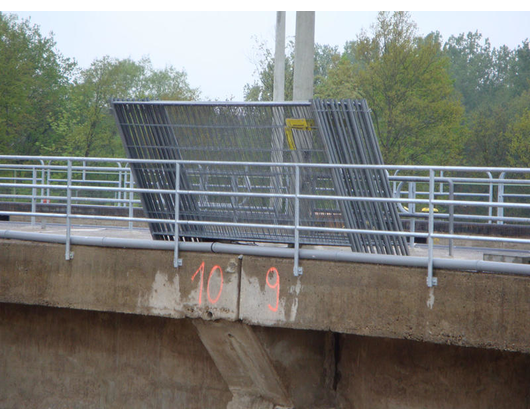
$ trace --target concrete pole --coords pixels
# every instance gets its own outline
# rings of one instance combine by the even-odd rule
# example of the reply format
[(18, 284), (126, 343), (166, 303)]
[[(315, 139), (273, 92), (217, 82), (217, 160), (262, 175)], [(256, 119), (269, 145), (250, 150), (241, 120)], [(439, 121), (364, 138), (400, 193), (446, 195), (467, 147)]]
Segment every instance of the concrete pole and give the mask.
[(276, 18), (276, 35), (275, 48), (274, 71), (273, 101), (277, 102), (281, 102), (285, 100), (285, 47), (286, 15), (286, 11), (278, 11)]
[[(285, 101), (285, 43), (286, 11), (278, 11), (276, 17), (276, 36), (275, 47), (274, 70), (273, 102), (281, 102)], [(285, 122), (283, 109), (274, 106), (273, 111), (273, 126), (275, 127), (272, 132), (271, 145), (271, 162), (283, 163), (284, 126)], [(271, 171), (270, 184), (271, 192), (280, 193), (283, 189), (282, 169), (277, 166), (272, 166)], [(280, 214), (283, 205), (281, 199), (271, 197), (270, 204), (275, 210), (276, 214)]]
[(315, 12), (303, 12), (297, 11), (296, 16), (295, 47), (294, 69), (293, 92), (293, 101), (302, 100), (311, 100), (313, 96), (314, 64), (314, 50), (315, 28)]
[[(293, 101), (307, 101), (313, 99), (314, 60), (315, 20), (315, 12), (303, 12), (297, 11), (296, 16), (295, 46), (293, 89)], [(292, 158), (294, 162), (311, 162), (312, 138), (311, 132), (300, 132), (293, 138), (297, 149), (292, 151)], [(301, 193), (306, 193), (310, 190), (311, 180), (309, 175), (306, 170), (301, 170), (297, 179), (292, 179), (292, 185), (299, 185), (299, 189)], [(311, 206), (303, 202), (299, 209), (299, 220), (309, 220), (312, 211)]]

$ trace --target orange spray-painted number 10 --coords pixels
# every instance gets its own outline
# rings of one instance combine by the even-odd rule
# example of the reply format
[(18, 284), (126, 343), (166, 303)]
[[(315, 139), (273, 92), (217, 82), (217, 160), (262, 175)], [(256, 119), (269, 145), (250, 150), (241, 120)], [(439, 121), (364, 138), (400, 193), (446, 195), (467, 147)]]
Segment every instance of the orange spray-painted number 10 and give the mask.
[[(207, 287), (207, 296), (210, 303), (215, 304), (219, 299), (221, 295), (223, 286), (223, 271), (219, 265), (215, 265), (211, 270), (208, 278)], [(213, 300), (210, 294), (210, 282), (213, 275), (216, 270), (219, 270), (220, 276), (221, 281), (219, 291), (216, 297)], [(200, 272), (199, 300), (199, 306), (202, 302), (202, 295), (204, 276), (205, 267), (205, 263), (203, 261), (202, 263), (195, 273), (193, 275), (191, 279), (192, 283), (199, 272)]]
[[(219, 299), (221, 295), (224, 281), (222, 268), (218, 265), (215, 265), (211, 270), (208, 278), (207, 287), (207, 295), (209, 303), (215, 304)], [(280, 276), (278, 271), (275, 267), (271, 267), (267, 272), (265, 281), (268, 287), (276, 291), (276, 303), (274, 307), (272, 305), (268, 304), (269, 311), (277, 312), (279, 304), (280, 280)], [(199, 298), (198, 300), (199, 306), (202, 302), (202, 294), (204, 279), (205, 263), (204, 260), (191, 278), (192, 284), (194, 281), (196, 276), (200, 273)], [(219, 291), (213, 299), (210, 293), (210, 284), (212, 277), (216, 270), (218, 270), (220, 275), (220, 284)], [(272, 285), (268, 278), (274, 279), (275, 276), (277, 280)]]

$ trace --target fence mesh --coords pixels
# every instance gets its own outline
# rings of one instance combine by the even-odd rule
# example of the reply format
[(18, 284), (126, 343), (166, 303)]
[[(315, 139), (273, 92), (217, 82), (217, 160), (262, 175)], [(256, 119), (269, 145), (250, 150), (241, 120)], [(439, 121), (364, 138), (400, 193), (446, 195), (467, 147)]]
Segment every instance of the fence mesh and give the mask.
[[(214, 161), (220, 164), (180, 164), (179, 188), (194, 194), (179, 194), (179, 220), (218, 222), (221, 226), (204, 223), (200, 225), (184, 224), (178, 229), (181, 240), (216, 240), (294, 243), (294, 231), (279, 226), (293, 226), (295, 221), (295, 202), (293, 198), (280, 197), (238, 196), (233, 193), (255, 193), (294, 194), (296, 190), (295, 168), (281, 165), (287, 163), (383, 163), (375, 158), (379, 150), (365, 101), (325, 101), (274, 103), (209, 103), (112, 100), (112, 106), (127, 155), (131, 159), (159, 159), (171, 161), (166, 164), (132, 163), (131, 167), (137, 187), (174, 191), (176, 187), (176, 161)], [(386, 230), (402, 230), (395, 205), (369, 203), (346, 204), (342, 201), (324, 198), (331, 195), (389, 197), (391, 193), (386, 172), (369, 170), (345, 171), (341, 169), (300, 167), (299, 190), (301, 194), (323, 196), (323, 199), (300, 199), (300, 226), (367, 228)], [(400, 238), (386, 235), (366, 235), (304, 230), (300, 232), (300, 244), (351, 246), (354, 251), (393, 254), (409, 254), (405, 243)], [(150, 226), (153, 239), (172, 240), (175, 232), (173, 223), (157, 223), (155, 219), (175, 219), (176, 194), (168, 193), (141, 193), (144, 211), (153, 221)], [(227, 161), (269, 163), (264, 166), (236, 165), (221, 165)], [(361, 139), (352, 135), (355, 122), (358, 130), (369, 133)], [(234, 226), (230, 223), (264, 224), (269, 226)], [(362, 152), (368, 155), (361, 161), (353, 161)], [(352, 148), (347, 155), (342, 148), (347, 146)], [(338, 113), (335, 106), (347, 106)], [(358, 114), (353, 120), (350, 113)], [(337, 131), (342, 125), (345, 130)]]

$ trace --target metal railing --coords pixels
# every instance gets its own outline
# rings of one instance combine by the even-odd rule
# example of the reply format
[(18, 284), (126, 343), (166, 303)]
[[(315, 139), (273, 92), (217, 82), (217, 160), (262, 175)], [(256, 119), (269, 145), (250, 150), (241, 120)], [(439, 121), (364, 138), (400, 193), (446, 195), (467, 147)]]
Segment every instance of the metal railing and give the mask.
[[(522, 238), (454, 234), (455, 221), (474, 221), (487, 224), (507, 222), (526, 227), (530, 227), (530, 168), (500, 168), (376, 165), (344, 165), (292, 163), (246, 162), (167, 161), (65, 157), (0, 156), (0, 201), (31, 202), (31, 211), (0, 211), (0, 215), (29, 217), (34, 225), (36, 217), (64, 219), (66, 227), (64, 239), (66, 260), (71, 259), (72, 221), (84, 219), (103, 221), (126, 222), (131, 229), (135, 222), (172, 224), (175, 241), (156, 246), (173, 249), (175, 268), (183, 264), (178, 251), (200, 246), (180, 240), (181, 229), (186, 226), (233, 227), (248, 229), (271, 229), (292, 232), (294, 236), (293, 249), (277, 249), (270, 254), (293, 257), (294, 263), (293, 272), (295, 276), (303, 274), (300, 258), (315, 258), (328, 259), (329, 254), (301, 249), (299, 235), (306, 231), (342, 234), (352, 233), (383, 236), (390, 235), (408, 238), (410, 245), (414, 246), (414, 238), (425, 238), (428, 254), (426, 258), (390, 255), (375, 255), (336, 251), (333, 258), (388, 264), (423, 266), (427, 268), (427, 286), (437, 285), (434, 268), (445, 267), (468, 269), (469, 264), (458, 264), (434, 257), (434, 243), (435, 239), (448, 240), (448, 254), (453, 257), (453, 241), (457, 239), (519, 244), (530, 251), (530, 239)], [(303, 195), (298, 187), (293, 192), (273, 193), (247, 186), (242, 188), (224, 185), (220, 179), (217, 190), (210, 183), (208, 191), (202, 190), (200, 181), (182, 189), (179, 182), (181, 172), (200, 164), (206, 165), (242, 167), (276, 167), (278, 171), (289, 169), (293, 171), (295, 185), (300, 185), (300, 169), (305, 168), (327, 168), (384, 169), (395, 174), (389, 177), (393, 185), (393, 198), (343, 196), (326, 191)], [(366, 228), (348, 229), (342, 226), (316, 225), (305, 225), (300, 217), (300, 204), (310, 202), (317, 203), (324, 200), (328, 202), (355, 201), (397, 203), (401, 211), (400, 217), (411, 222), (407, 231), (388, 231)], [(180, 213), (180, 200), (193, 196), (198, 197), (200, 203), (212, 204), (217, 200), (227, 200), (227, 219), (231, 209), (240, 204), (236, 199), (253, 200), (290, 202), (295, 211), (292, 223), (277, 224), (240, 222), (235, 216), (231, 221), (185, 219)], [(161, 163), (175, 165), (175, 189), (135, 188), (128, 165), (132, 163)], [(173, 218), (160, 218), (134, 217), (133, 206), (139, 207), (138, 195), (147, 193), (173, 200), (175, 210)], [(71, 207), (75, 205), (129, 206), (129, 216), (111, 216), (74, 214)], [(530, 274), (530, 267), (526, 265), (475, 261), (473, 266), (492, 271)], [(48, 204), (59, 203), (65, 208), (63, 213), (37, 211), (38, 202)], [(447, 221), (448, 233), (435, 232), (435, 221)], [(428, 222), (424, 233), (416, 229), (418, 219)], [(236, 246), (234, 250), (243, 254), (253, 247)], [(514, 214), (504, 214), (507, 209)], [(273, 247), (262, 247), (262, 251)]]

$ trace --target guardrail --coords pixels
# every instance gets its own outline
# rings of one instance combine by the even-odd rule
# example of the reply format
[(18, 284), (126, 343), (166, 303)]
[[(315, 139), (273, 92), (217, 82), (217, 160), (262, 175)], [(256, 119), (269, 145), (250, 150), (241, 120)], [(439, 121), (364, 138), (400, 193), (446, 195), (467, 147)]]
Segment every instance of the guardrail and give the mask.
[[(432, 272), (434, 268), (480, 269), (506, 273), (530, 274), (530, 267), (520, 264), (484, 262), (466, 262), (433, 258), (434, 239), (449, 240), (448, 253), (453, 256), (453, 240), (458, 239), (516, 243), (530, 246), (530, 239), (454, 234), (454, 220), (473, 221), (490, 224), (507, 222), (530, 227), (530, 168), (504, 168), (378, 165), (341, 165), (294, 163), (175, 161), (61, 157), (0, 156), (0, 201), (31, 201), (31, 212), (0, 211), (0, 215), (30, 217), (33, 225), (36, 218), (63, 218), (66, 224), (65, 245), (65, 259), (71, 259), (72, 220), (86, 219), (128, 222), (131, 229), (134, 222), (154, 222), (151, 218), (133, 216), (132, 207), (140, 205), (139, 193), (154, 193), (171, 196), (177, 210), (174, 219), (156, 219), (156, 223), (173, 223), (176, 241), (164, 244), (140, 244), (150, 248), (173, 248), (175, 267), (182, 265), (178, 250), (200, 248), (207, 249), (206, 245), (179, 241), (179, 228), (185, 225), (229, 226), (233, 227), (281, 229), (294, 232), (294, 245), (292, 249), (261, 247), (260, 251), (248, 246), (208, 245), (210, 250), (229, 252), (270, 254), (293, 257), (294, 263), (293, 272), (295, 276), (303, 273), (300, 263), (301, 258), (329, 259), (332, 252), (334, 259), (427, 267), (427, 284), (430, 288), (438, 283)], [(306, 226), (300, 220), (300, 202), (309, 201), (354, 201), (398, 203), (401, 218), (410, 220), (410, 230), (401, 232), (366, 229), (352, 229), (334, 226)], [(233, 207), (235, 198), (257, 198), (286, 200), (294, 203), (294, 221), (290, 224), (245, 223), (237, 221), (185, 220), (179, 216), (179, 201), (188, 196), (199, 196), (203, 202), (210, 197), (226, 197)], [(428, 249), (428, 258), (325, 251), (311, 251), (300, 249), (299, 233), (307, 230), (325, 232), (404, 236), (408, 237), (412, 246), (414, 238), (425, 238)], [(327, 168), (384, 169), (394, 174), (389, 178), (393, 185), (392, 198), (338, 196), (330, 190), (317, 194), (302, 194), (299, 187), (301, 179), (300, 172), (304, 168), (322, 169)], [(230, 191), (220, 182), (216, 191), (210, 183), (208, 191), (201, 190), (201, 180), (194, 183), (186, 190), (179, 188), (179, 174), (182, 168), (209, 164), (218, 167), (228, 165), (235, 167), (289, 168), (294, 174), (294, 187), (284, 193), (263, 192), (263, 185), (257, 190), (250, 185), (236, 185), (236, 191)], [(133, 163), (161, 163), (174, 165), (176, 176), (175, 189), (135, 188), (128, 164)], [(110, 206), (128, 206), (129, 217), (72, 214), (73, 203)], [(37, 211), (37, 202), (63, 204), (65, 208), (62, 214)], [(446, 220), (449, 224), (449, 233), (434, 232), (434, 220)], [(427, 232), (416, 231), (417, 219), (428, 220)], [(86, 239), (74, 238), (75, 243), (87, 243)], [(122, 241), (116, 241), (117, 246), (128, 246)], [(506, 214), (505, 209), (513, 213)]]

